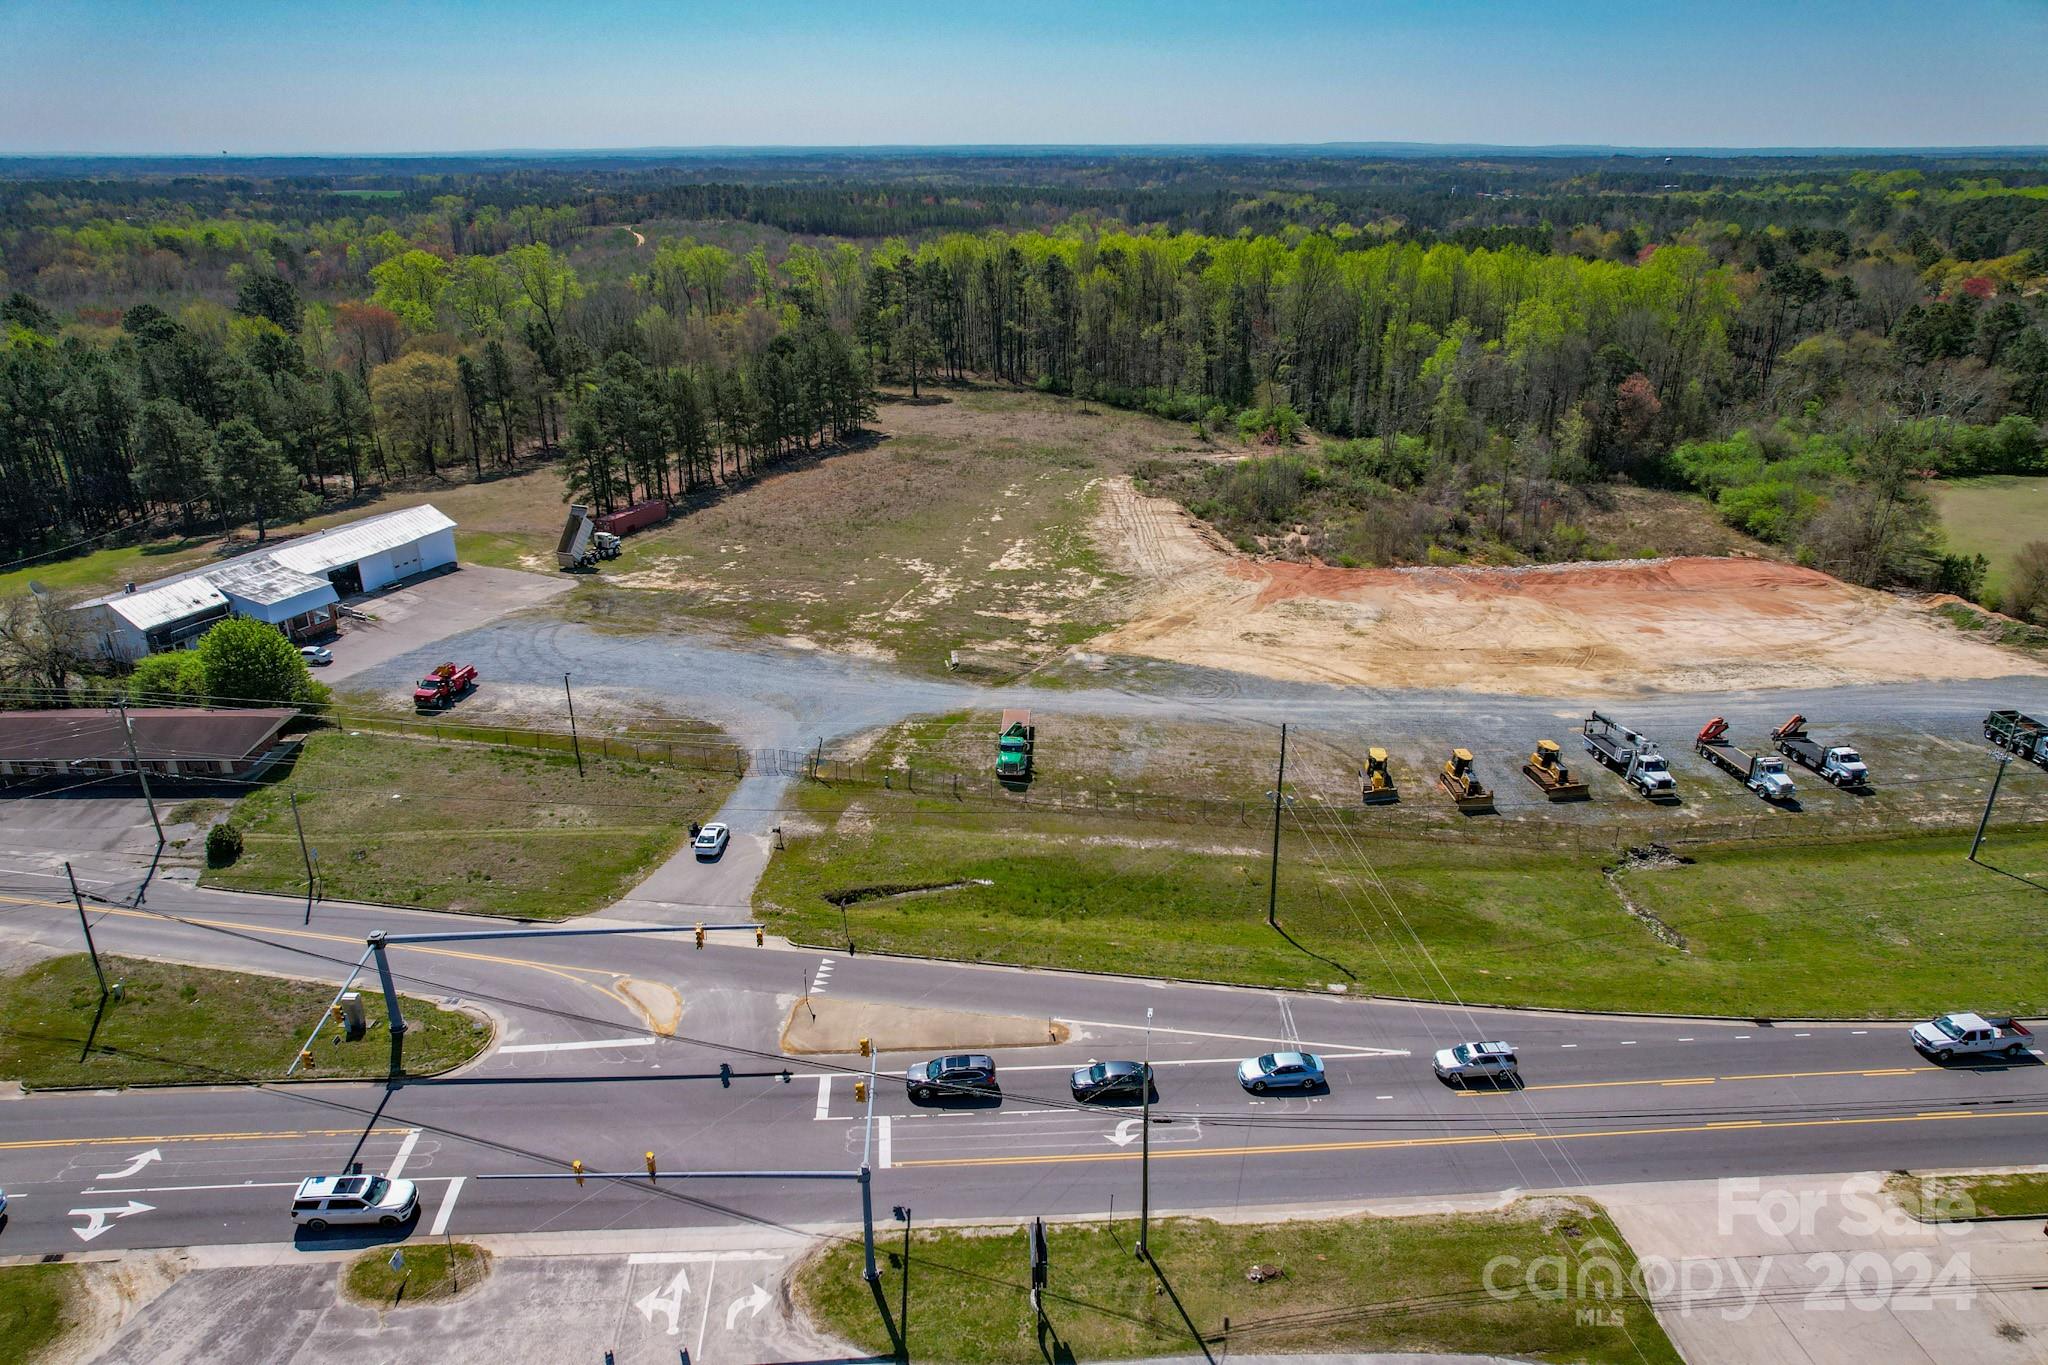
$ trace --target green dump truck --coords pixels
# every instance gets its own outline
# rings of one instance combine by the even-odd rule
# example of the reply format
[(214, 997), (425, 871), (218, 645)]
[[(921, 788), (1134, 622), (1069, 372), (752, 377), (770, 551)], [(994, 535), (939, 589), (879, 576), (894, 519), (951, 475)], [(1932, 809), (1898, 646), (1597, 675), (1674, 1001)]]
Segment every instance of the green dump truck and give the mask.
[(1035, 732), (1030, 710), (1004, 710), (1001, 715), (995, 771), (1000, 780), (1015, 782), (1028, 781), (1032, 775)]

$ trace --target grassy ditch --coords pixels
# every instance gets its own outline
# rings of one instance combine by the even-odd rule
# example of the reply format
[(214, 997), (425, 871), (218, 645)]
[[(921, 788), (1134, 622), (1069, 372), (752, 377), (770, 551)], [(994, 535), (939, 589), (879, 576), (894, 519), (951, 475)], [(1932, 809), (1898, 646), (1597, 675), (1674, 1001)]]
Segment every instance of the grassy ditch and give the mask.
[(20, 1365), (46, 1358), (46, 1353), (80, 1323), (81, 1271), (73, 1265), (29, 1265), (0, 1268), (0, 1365)]
[[(1950, 1009), (1960, 980), (1978, 1007), (2022, 1014), (2048, 1009), (2048, 923), (2038, 913), (2048, 874), (2048, 829), (2001, 831), (1987, 855), (2003, 872), (1965, 862), (1968, 834), (1900, 836), (1879, 841), (1809, 845), (1711, 844), (1688, 848), (1690, 860), (1617, 864), (1612, 852), (1456, 841), (1439, 833), (1381, 834), (1314, 815), (1291, 822), (1281, 845), (1277, 932), (1266, 925), (1268, 850), (1265, 831), (1078, 815), (1012, 813), (895, 791), (802, 784), (793, 793), (807, 814), (784, 820), (790, 846), (770, 864), (755, 905), (775, 930), (807, 943), (843, 946), (848, 930), (861, 948), (1032, 965), (1521, 1005), (1680, 1013), (1886, 1017)], [(951, 885), (953, 890), (902, 899), (875, 894), (877, 888)]]
[[(384, 1308), (446, 1300), (480, 1286), (490, 1273), (490, 1254), (474, 1244), (423, 1241), (372, 1249), (350, 1262), (342, 1277), (344, 1293), (357, 1301), (373, 1307)], [(402, 1251), (402, 1266), (394, 1268), (390, 1263), (394, 1250)]]
[(322, 896), (551, 919), (586, 913), (611, 903), (684, 843), (690, 819), (709, 820), (736, 783), (732, 773), (585, 756), (584, 777), (568, 755), (330, 731), (313, 734), (289, 775), (243, 799), (231, 820), (245, 833), (245, 853), (231, 866), (207, 872), (205, 885), (303, 895), (307, 877), (290, 803), (295, 794), (308, 845), (315, 851)]
[[(280, 1077), (334, 995), (334, 986), (102, 954), (108, 980), (122, 983), (121, 999), (108, 999), (103, 1010), (89, 957), (79, 954), (43, 961), (0, 981), (0, 1076), (30, 1086), (116, 1086), (150, 1083), (216, 1084)], [(407, 1071), (417, 1076), (445, 1071), (472, 1058), (489, 1042), (490, 1028), (469, 1015), (405, 996)], [(342, 1042), (338, 1029), (326, 1030), (303, 1077), (374, 1078), (387, 1074), (389, 1039), (380, 1026), (355, 1043)], [(364, 1007), (371, 1020), (384, 1017), (383, 996), (365, 990)]]
[[(907, 1358), (992, 1363), (1119, 1359), (1194, 1352), (1196, 1334), (1215, 1355), (1311, 1351), (1474, 1352), (1533, 1359), (1642, 1364), (1679, 1360), (1647, 1304), (1626, 1290), (1635, 1257), (1601, 1210), (1575, 1201), (1524, 1202), (1498, 1213), (1249, 1225), (1180, 1218), (1156, 1221), (1148, 1243), (1158, 1270), (1133, 1255), (1130, 1223), (1061, 1225), (1048, 1229), (1049, 1275), (1042, 1334), (1029, 1306), (1029, 1253), (1024, 1230), (958, 1229), (913, 1234), (906, 1263), (899, 1240), (892, 1240), (879, 1291), (888, 1319), (860, 1275), (858, 1243), (841, 1243), (803, 1267), (794, 1290), (817, 1325), (878, 1354), (894, 1351), (907, 1322)], [(1280, 1277), (1249, 1284), (1246, 1271), (1254, 1265), (1279, 1267)], [(1594, 1293), (1595, 1281), (1620, 1287), (1602, 1299)], [(1532, 1293), (1531, 1279), (1564, 1293)]]
[(1930, 1176), (1897, 1173), (1888, 1180), (1887, 1189), (1911, 1215), (1929, 1221), (1949, 1221), (1988, 1218), (2048, 1217), (2048, 1171), (2005, 1174), (1961, 1174)]

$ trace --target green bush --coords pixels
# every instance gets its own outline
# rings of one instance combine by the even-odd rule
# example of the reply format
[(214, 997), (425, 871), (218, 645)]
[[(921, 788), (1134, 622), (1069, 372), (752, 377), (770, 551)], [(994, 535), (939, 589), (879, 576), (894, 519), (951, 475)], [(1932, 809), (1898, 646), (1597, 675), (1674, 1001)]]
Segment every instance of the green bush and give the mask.
[(209, 831), (206, 840), (206, 853), (209, 866), (217, 868), (229, 866), (236, 862), (243, 852), (244, 842), (241, 830), (230, 822), (214, 825)]
[(204, 671), (206, 694), (221, 706), (294, 705), (314, 700), (313, 684), (307, 665), (295, 646), (273, 626), (250, 618), (227, 618), (206, 632), (196, 652)]

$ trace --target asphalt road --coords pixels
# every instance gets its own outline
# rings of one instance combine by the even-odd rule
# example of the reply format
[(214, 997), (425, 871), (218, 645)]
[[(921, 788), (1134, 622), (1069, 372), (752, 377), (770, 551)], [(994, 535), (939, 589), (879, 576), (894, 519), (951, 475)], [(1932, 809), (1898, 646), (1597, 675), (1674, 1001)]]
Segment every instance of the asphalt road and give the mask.
[[(402, 990), (485, 1008), (505, 1024), (497, 1051), (460, 1075), (403, 1084), (262, 1085), (37, 1095), (0, 1103), (0, 1180), (13, 1204), (0, 1254), (287, 1240), (286, 1200), (298, 1178), (356, 1161), (421, 1182), (423, 1215), (404, 1235), (763, 1223), (784, 1226), (850, 1222), (860, 1211), (853, 1183), (714, 1178), (746, 1169), (851, 1173), (867, 1157), (877, 1208), (909, 1203), (922, 1219), (1134, 1210), (1138, 1197), (1138, 1110), (1073, 1103), (1064, 1076), (1087, 1059), (1150, 1054), (1160, 1079), (1151, 1128), (1154, 1208), (1203, 1209), (1732, 1175), (2009, 1164), (2048, 1144), (2048, 1066), (2029, 1056), (2021, 1064), (1937, 1067), (1916, 1056), (1897, 1025), (1814, 1026), (1603, 1018), (1461, 1009), (756, 947), (739, 933), (695, 950), (689, 934), (549, 935), (536, 939), (393, 949)], [(99, 904), (95, 930), (104, 949), (340, 980), (371, 933), (476, 929), (474, 919), (325, 903), (306, 926), (296, 901), (204, 891), (158, 878), (143, 905)], [(1049, 1018), (1072, 1030), (1061, 1045), (1003, 1051), (1001, 1103), (915, 1105), (898, 1079), (911, 1054), (879, 1057), (872, 1121), (853, 1093), (861, 1058), (782, 1058), (779, 1027), (802, 993)], [(0, 852), (5, 936), (51, 948), (75, 948), (78, 927), (42, 850)], [(1503, 1037), (1522, 1050), (1524, 1086), (1464, 1093), (1436, 1082), (1427, 1064), (1434, 1048), (1477, 1037)], [(1254, 1097), (1233, 1079), (1240, 1057), (1295, 1044), (1322, 1054), (1331, 1080), (1323, 1094)], [(675, 1036), (655, 1035), (621, 988), (625, 977), (671, 985), (685, 1004)], [(136, 880), (126, 861), (83, 854), (88, 891), (118, 903)], [(380, 1234), (298, 1234), (302, 1246), (380, 1241)], [(558, 1180), (573, 1159), (622, 1179)], [(711, 1173), (713, 1178), (644, 1178), (645, 1152), (665, 1171)]]

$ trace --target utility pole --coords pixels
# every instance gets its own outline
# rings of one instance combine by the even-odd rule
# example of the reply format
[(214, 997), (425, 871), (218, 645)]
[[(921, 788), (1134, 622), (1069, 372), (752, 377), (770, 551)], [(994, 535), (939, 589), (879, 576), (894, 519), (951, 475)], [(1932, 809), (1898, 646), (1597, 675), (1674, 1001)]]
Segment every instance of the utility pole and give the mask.
[(1277, 875), (1283, 801), (1287, 730), (1287, 724), (1283, 722), (1280, 735), (1279, 767), (1274, 794), (1272, 845), (1269, 879), (1268, 925), (1276, 927)]
[(1135, 1245), (1135, 1254), (1139, 1260), (1148, 1260), (1149, 1202), (1149, 1109), (1152, 1084), (1149, 1062), (1151, 1033), (1152, 1007), (1147, 1007), (1146, 1041), (1142, 1077), (1141, 1142), (1141, 1208), (1139, 1229)]
[(307, 892), (305, 916), (304, 922), (309, 924), (315, 896), (315, 881), (311, 854), (306, 843), (296, 793), (290, 793), (289, 800), (298, 840), (301, 846), (307, 878)]
[(67, 877), (98, 983), (102, 1002), (104, 1002), (109, 992), (88, 919), (86, 915), (71, 864), (67, 861), (65, 865)]
[(570, 674), (565, 671), (564, 678), (565, 697), (568, 703), (568, 713), (572, 731), (572, 745), (580, 778), (584, 777), (584, 770), (573, 704), (573, 695), (570, 689)]
[(141, 786), (160, 848), (164, 846), (165, 838), (154, 802), (146, 771), (138, 756), (133, 735), (132, 722), (129, 717), (126, 698), (117, 698), (114, 704), (121, 718), (126, 746), (132, 763), (140, 780)]
[(2006, 769), (2011, 760), (2010, 754), (2000, 753), (1995, 756), (1998, 764), (1982, 815), (1968, 856), (1970, 861), (1977, 862), (1977, 854), (1984, 839), (1990, 816)]
[(404, 1070), (403, 1047), (408, 1025), (402, 1014), (396, 987), (388, 964), (386, 946), (386, 931), (378, 930), (371, 933), (368, 937), (385, 1002), (390, 1042), (389, 1079), (394, 1082), (402, 1078)]

